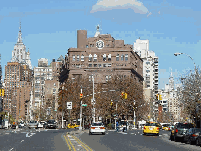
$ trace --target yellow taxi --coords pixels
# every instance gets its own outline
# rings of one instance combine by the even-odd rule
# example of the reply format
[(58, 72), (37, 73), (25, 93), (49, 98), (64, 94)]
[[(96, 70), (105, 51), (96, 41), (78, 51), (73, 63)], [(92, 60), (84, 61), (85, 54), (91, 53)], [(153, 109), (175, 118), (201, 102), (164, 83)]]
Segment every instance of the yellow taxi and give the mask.
[(158, 136), (159, 135), (160, 125), (158, 123), (154, 122), (147, 122), (144, 127), (143, 132), (144, 135), (149, 134), (154, 134)]
[(76, 124), (69, 124), (68, 123), (67, 128), (78, 128), (80, 126)]
[(165, 124), (163, 125), (162, 126), (162, 130), (166, 130), (169, 131), (170, 130), (169, 126), (171, 125), (169, 124)]

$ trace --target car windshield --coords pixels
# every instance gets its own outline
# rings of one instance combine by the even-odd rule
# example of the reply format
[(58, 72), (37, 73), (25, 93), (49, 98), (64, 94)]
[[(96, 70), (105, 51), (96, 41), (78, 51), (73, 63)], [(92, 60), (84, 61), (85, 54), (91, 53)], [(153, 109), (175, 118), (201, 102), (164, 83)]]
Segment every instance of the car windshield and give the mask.
[(167, 127), (171, 125), (169, 124), (164, 124), (163, 127)]
[(37, 121), (30, 121), (30, 123), (37, 123)]
[(54, 120), (49, 120), (48, 123), (54, 123), (56, 121)]
[(92, 123), (92, 126), (103, 126), (103, 123)]
[(158, 123), (146, 123), (145, 126), (155, 126), (159, 127)]
[(193, 124), (182, 124), (177, 126), (179, 127), (177, 128), (185, 128), (189, 129), (190, 128), (194, 128)]

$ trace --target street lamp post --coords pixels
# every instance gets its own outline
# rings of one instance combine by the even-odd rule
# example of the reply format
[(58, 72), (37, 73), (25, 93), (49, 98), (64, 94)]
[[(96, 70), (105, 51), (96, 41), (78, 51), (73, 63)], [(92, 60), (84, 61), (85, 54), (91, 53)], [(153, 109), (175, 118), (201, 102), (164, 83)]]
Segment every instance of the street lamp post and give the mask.
[[(82, 119), (82, 99), (81, 97), (80, 110), (80, 125), (79, 130), (82, 130), (82, 125), (81, 127)], [(81, 89), (81, 95), (82, 93), (82, 87)]]
[(63, 94), (64, 86), (62, 86), (62, 130), (63, 128)]
[(134, 115), (133, 119), (134, 117), (133, 121), (134, 125), (134, 129), (136, 129), (135, 124), (136, 121), (135, 120), (136, 116), (135, 118), (135, 99), (134, 101)]
[(93, 122), (95, 122), (95, 106), (94, 108), (95, 104), (94, 93), (94, 75), (92, 74), (93, 88), (93, 99), (92, 97), (93, 101)]

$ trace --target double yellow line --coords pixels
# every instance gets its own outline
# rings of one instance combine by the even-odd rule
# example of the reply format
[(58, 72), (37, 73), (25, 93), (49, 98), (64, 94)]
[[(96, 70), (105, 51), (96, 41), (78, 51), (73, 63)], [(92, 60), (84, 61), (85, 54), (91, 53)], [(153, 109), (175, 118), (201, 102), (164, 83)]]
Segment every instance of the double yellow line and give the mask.
[[(74, 138), (86, 151), (93, 151), (89, 146), (85, 144), (76, 137), (72, 135), (68, 135)], [(66, 141), (69, 148), (69, 150), (73, 151), (77, 151), (76, 150), (74, 146), (70, 140), (67, 134), (66, 137), (64, 134), (64, 137)]]

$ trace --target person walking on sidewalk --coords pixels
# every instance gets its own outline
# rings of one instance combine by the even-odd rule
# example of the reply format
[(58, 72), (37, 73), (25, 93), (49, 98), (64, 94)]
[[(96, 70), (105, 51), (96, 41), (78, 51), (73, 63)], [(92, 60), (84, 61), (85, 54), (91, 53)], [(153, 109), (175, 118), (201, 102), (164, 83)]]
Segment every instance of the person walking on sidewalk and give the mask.
[(118, 130), (119, 126), (118, 128), (119, 124), (117, 120), (116, 125), (116, 130), (118, 133)]

